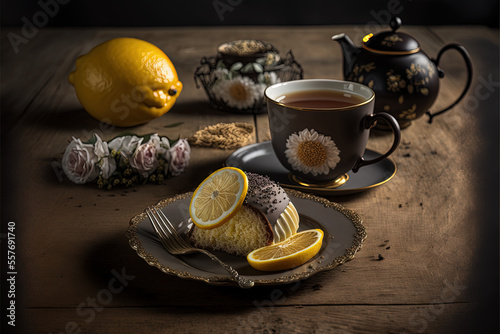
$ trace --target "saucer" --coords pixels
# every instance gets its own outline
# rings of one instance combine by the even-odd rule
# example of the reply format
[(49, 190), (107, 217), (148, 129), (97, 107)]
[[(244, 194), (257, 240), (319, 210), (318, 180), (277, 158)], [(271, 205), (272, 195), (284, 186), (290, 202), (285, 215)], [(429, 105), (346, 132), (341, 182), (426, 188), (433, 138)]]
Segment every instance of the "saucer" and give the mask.
[[(347, 172), (348, 180), (343, 185), (331, 187), (307, 186), (296, 181), (290, 172), (282, 166), (274, 152), (270, 141), (245, 146), (237, 150), (229, 156), (225, 163), (226, 166), (239, 168), (246, 171), (266, 175), (284, 187), (325, 196), (347, 195), (363, 191), (377, 187), (387, 182), (395, 176), (397, 169), (396, 165), (392, 160), (388, 158), (376, 163), (362, 167), (356, 174), (351, 171)], [(382, 154), (366, 148), (363, 157), (367, 160), (375, 158)]]

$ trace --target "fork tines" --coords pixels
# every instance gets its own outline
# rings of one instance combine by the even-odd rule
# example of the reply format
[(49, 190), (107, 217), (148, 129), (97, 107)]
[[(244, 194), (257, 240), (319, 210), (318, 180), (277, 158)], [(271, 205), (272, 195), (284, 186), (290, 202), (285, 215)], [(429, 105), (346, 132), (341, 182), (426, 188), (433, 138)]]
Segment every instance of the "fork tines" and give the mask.
[(172, 253), (175, 253), (187, 248), (190, 248), (189, 244), (179, 235), (174, 227), (164, 213), (160, 210), (155, 207), (149, 207), (145, 210), (150, 220), (153, 227), (157, 233), (162, 243), (167, 250)]
[(202, 253), (210, 257), (210, 259), (216, 262), (224, 268), (238, 284), (241, 288), (249, 288), (254, 285), (254, 281), (240, 276), (238, 272), (229, 265), (223, 262), (214, 255), (204, 250), (192, 247), (179, 235), (174, 227), (164, 213), (155, 207), (150, 207), (146, 209), (147, 216), (149, 217), (150, 221), (158, 235), (161, 242), (166, 250), (173, 255), (188, 254), (186, 253), (198, 252)]

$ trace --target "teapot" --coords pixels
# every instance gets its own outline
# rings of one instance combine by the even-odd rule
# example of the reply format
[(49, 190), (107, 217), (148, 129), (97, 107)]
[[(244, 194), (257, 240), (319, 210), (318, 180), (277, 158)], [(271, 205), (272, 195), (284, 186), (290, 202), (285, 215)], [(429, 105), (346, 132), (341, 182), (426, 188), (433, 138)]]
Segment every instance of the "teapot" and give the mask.
[[(458, 104), (466, 94), (470, 87), (472, 79), (472, 63), (468, 52), (463, 46), (455, 43), (448, 44), (441, 48), (435, 59), (428, 57), (421, 49), (417, 40), (405, 33), (397, 32), (402, 23), (400, 17), (393, 17), (390, 22), (391, 31), (385, 31), (375, 35), (371, 34), (366, 35), (363, 39), (362, 47), (356, 47), (349, 37), (343, 33), (331, 37), (340, 44), (343, 54), (343, 74), (345, 80), (359, 82), (371, 88), (375, 93), (375, 112), (386, 112), (394, 116), (402, 128), (409, 126), (412, 121), (420, 117), (425, 113), (429, 116), (429, 123), (432, 123), (433, 118), (449, 110)], [(432, 114), (429, 109), (436, 99), (439, 91), (439, 79), (444, 77), (444, 71), (438, 67), (442, 55), (447, 51), (452, 49), (458, 51), (464, 59), (467, 70), (467, 81), (465, 87), (459, 97), (449, 106)]]

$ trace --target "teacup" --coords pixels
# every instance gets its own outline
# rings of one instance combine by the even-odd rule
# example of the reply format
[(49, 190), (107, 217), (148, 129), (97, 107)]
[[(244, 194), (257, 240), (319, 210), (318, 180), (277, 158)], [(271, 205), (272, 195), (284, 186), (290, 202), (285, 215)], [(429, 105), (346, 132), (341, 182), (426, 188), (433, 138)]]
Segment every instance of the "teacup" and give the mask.
[[(356, 173), (361, 167), (376, 163), (386, 158), (395, 151), (401, 140), (400, 128), (395, 118), (387, 113), (373, 113), (375, 98), (374, 92), (366, 86), (359, 83), (326, 79), (311, 79), (284, 82), (269, 86), (265, 91), (273, 150), (283, 166), (290, 171), (293, 180), (304, 185), (325, 186), (332, 187), (341, 185), (347, 181), (349, 171)], [(370, 160), (364, 160), (363, 155), (369, 138), (370, 130), (377, 121), (385, 121), (393, 131), (394, 139), (391, 148), (384, 154)]]

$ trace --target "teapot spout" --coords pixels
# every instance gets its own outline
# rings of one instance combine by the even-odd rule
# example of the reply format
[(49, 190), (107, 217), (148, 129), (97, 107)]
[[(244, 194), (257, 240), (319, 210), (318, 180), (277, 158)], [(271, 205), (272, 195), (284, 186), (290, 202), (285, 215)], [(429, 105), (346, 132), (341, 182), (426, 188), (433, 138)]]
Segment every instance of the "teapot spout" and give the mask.
[(356, 59), (361, 50), (361, 48), (355, 46), (351, 39), (344, 33), (333, 35), (332, 40), (337, 41), (340, 45), (342, 49), (343, 55), (343, 70), (344, 78), (347, 78), (351, 72)]

